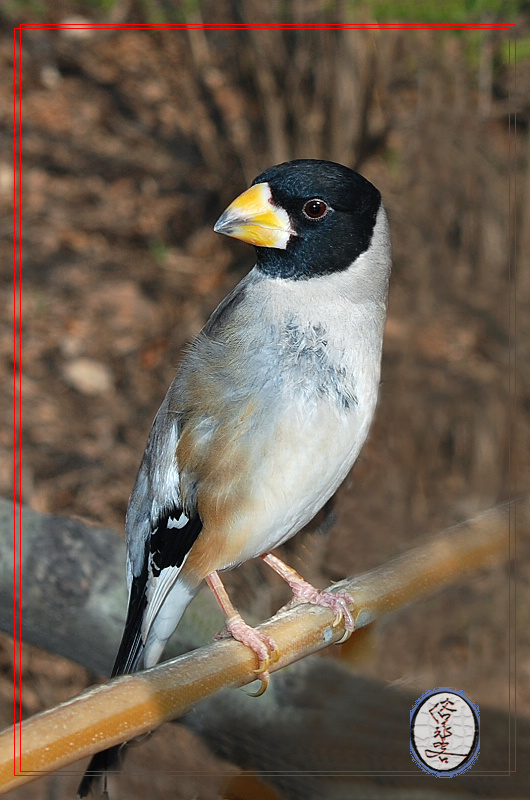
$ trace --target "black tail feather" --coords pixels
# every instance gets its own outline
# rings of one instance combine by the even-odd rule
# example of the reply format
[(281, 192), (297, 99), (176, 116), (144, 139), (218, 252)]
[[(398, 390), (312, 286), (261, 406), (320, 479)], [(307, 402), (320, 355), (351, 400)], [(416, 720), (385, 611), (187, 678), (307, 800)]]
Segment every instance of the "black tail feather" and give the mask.
[[(141, 634), (141, 622), (146, 603), (145, 591), (147, 568), (143, 573), (133, 581), (126, 624), (118, 652), (111, 675), (113, 678), (136, 670), (144, 650)], [(79, 785), (77, 797), (84, 798), (93, 792), (97, 785), (101, 785), (99, 797), (108, 798), (107, 787), (107, 771), (112, 770), (118, 770), (120, 766), (120, 750), (125, 751), (124, 745), (120, 744), (107, 749), (94, 755), (91, 760)]]
[(141, 633), (141, 628), (143, 616), (147, 603), (146, 591), (147, 587), (148, 563), (148, 542), (147, 545), (143, 568), (141, 573), (132, 580), (126, 621), (121, 641), (112, 671), (111, 677), (134, 672), (138, 667), (144, 649)]
[(120, 768), (120, 751), (123, 745), (117, 745), (113, 747), (98, 753), (93, 756), (80, 783), (77, 794), (77, 798), (85, 798), (96, 788), (96, 784), (100, 783), (100, 797), (108, 798), (107, 787), (107, 772), (110, 770), (116, 770)]

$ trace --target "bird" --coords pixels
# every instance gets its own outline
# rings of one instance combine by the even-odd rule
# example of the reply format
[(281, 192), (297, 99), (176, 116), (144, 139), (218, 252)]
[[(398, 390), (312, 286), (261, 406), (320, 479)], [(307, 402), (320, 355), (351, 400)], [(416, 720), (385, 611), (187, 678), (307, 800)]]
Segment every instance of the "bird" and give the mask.
[[(297, 601), (329, 606), (344, 623), (347, 635), (354, 628), (350, 597), (317, 590), (272, 552), (296, 534), (332, 497), (352, 467), (366, 439), (377, 405), (392, 249), (386, 213), (379, 190), (363, 176), (343, 164), (317, 159), (296, 159), (267, 168), (222, 212), (213, 230), (255, 246), (256, 264), (216, 308), (189, 348), (155, 418), (128, 505), (126, 520), (128, 613), (112, 676), (155, 666), (189, 603), (206, 581), (226, 616), (228, 633), (257, 653), (257, 674), (265, 688), (278, 651), (274, 640), (249, 626), (233, 606), (218, 574), (259, 556), (288, 582)], [(81, 783), (78, 798), (89, 794), (93, 779), (115, 761), (118, 746), (94, 756)]]

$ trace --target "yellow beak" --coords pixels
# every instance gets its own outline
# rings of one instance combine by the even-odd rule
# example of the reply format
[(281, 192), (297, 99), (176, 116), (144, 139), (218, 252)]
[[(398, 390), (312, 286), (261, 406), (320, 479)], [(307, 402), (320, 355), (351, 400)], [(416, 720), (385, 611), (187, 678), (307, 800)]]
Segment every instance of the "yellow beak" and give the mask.
[(273, 204), (271, 191), (268, 183), (260, 183), (251, 187), (236, 198), (221, 215), (214, 227), (215, 232), (227, 235), (257, 246), (281, 249), (285, 249), (291, 236), (296, 234), (292, 227), (288, 214), (285, 210)]

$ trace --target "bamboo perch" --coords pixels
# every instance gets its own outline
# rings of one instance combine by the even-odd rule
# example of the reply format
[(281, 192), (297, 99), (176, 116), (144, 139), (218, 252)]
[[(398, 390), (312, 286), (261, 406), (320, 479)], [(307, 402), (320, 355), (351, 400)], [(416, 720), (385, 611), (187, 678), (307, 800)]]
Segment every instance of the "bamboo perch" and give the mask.
[[(131, 739), (183, 714), (191, 705), (224, 687), (242, 686), (255, 679), (256, 656), (248, 649), (230, 638), (189, 653), (140, 673), (115, 679), (107, 684), (93, 688), (73, 699), (35, 716), (0, 734), (0, 793), (4, 793), (45, 773), (56, 770), (104, 748)], [(379, 568), (334, 585), (333, 590), (345, 590), (353, 596), (356, 627), (363, 627), (381, 616), (448, 584), (466, 573), (508, 556), (508, 507), (502, 506), (448, 531)], [(280, 660), (270, 668), (274, 671), (340, 640), (344, 632), (342, 623), (332, 629), (333, 612), (320, 606), (300, 605), (283, 611), (259, 627), (275, 639), (281, 652)]]

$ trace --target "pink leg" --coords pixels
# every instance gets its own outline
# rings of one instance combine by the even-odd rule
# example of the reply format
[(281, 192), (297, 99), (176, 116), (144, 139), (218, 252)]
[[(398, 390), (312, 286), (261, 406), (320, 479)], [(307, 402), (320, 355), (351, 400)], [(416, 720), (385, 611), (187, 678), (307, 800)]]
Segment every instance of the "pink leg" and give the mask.
[(226, 627), (233, 638), (249, 647), (258, 657), (259, 665), (256, 672), (263, 685), (257, 695), (258, 697), (266, 690), (270, 675), (268, 671), (271, 662), (276, 662), (279, 657), (279, 650), (273, 639), (248, 625), (234, 607), (230, 600), (218, 573), (214, 571), (205, 578), (226, 617)]
[(346, 632), (340, 643), (346, 640), (354, 629), (354, 621), (350, 606), (353, 602), (351, 597), (345, 593), (337, 593), (320, 591), (302, 578), (294, 569), (290, 567), (275, 555), (269, 553), (260, 557), (289, 584), (295, 598), (300, 601), (331, 608), (336, 614), (334, 627), (343, 619)]

